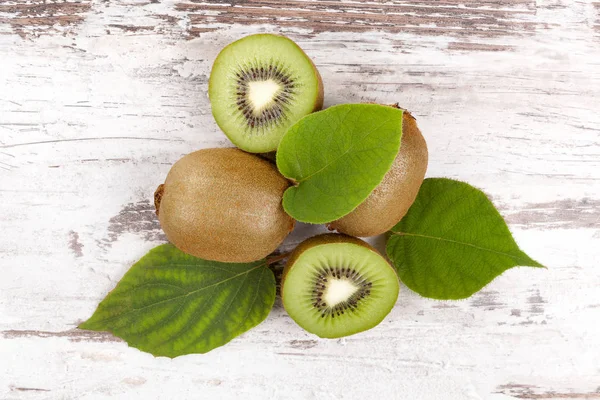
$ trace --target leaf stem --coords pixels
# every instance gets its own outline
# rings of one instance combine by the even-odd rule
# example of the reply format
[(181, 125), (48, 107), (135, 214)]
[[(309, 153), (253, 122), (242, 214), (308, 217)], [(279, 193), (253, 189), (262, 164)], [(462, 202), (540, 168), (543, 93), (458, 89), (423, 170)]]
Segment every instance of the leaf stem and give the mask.
[(286, 252), (266, 259), (267, 266), (268, 265), (270, 265), (287, 258), (290, 256), (291, 252)]

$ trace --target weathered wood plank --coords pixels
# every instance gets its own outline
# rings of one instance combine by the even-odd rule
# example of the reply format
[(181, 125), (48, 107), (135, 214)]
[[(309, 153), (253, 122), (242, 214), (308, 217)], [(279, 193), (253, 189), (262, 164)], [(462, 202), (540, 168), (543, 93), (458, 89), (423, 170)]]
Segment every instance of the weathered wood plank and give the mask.
[(479, 4), (466, 5), (461, 2), (441, 2), (433, 1), (407, 2), (403, 1), (359, 3), (352, 2), (316, 1), (292, 1), (280, 2), (273, 0), (250, 0), (235, 2), (229, 5), (218, 1), (193, 3), (181, 3), (176, 6), (178, 10), (187, 12), (193, 25), (230, 24), (238, 23), (247, 25), (271, 23), (286, 27), (309, 29), (316, 33), (329, 31), (346, 32), (360, 32), (378, 30), (392, 33), (409, 32), (428, 35), (451, 34), (462, 36), (477, 36), (490, 37), (519, 34), (531, 34), (537, 26), (544, 26), (527, 17), (534, 15), (535, 2), (528, 0), (517, 1), (501, 6), (496, 2), (492, 8)]
[(33, 1), (33, 2), (19, 0), (16, 2), (0, 2), (0, 24), (8, 24), (20, 37), (36, 36), (46, 33), (65, 33), (69, 32), (80, 23), (84, 20), (85, 16), (91, 9), (92, 5), (91, 1), (62, 1), (50, 2), (42, 0)]
[[(0, 196), (0, 399), (192, 397), (199, 393), (208, 398), (373, 398), (452, 399), (523, 399), (600, 398), (599, 388), (600, 308), (600, 206), (600, 68), (599, 3), (531, 0), (437, 1), (429, 0), (360, 2), (247, 0), (224, 3), (216, 1), (0, 2)], [(326, 85), (326, 105), (358, 101), (398, 102), (415, 114), (428, 142), (431, 157), (428, 176), (445, 176), (468, 181), (484, 189), (499, 207), (522, 247), (550, 268), (546, 271), (521, 268), (509, 271), (472, 298), (461, 302), (439, 302), (423, 299), (403, 288), (397, 306), (387, 320), (374, 330), (339, 341), (320, 340), (299, 330), (278, 305), (266, 323), (210, 354), (166, 360), (138, 352), (113, 336), (75, 330), (136, 259), (164, 239), (151, 206), (152, 193), (176, 159), (197, 148), (230, 145), (212, 119), (206, 91), (212, 61), (222, 46), (244, 34), (268, 31), (284, 33), (297, 40), (318, 65)], [(284, 246), (290, 248), (319, 229), (301, 224)]]

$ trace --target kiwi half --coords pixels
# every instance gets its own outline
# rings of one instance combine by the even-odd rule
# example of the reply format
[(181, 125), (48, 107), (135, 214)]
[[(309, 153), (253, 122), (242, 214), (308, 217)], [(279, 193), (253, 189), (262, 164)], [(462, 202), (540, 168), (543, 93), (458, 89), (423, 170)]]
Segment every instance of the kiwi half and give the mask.
[(370, 329), (379, 324), (392, 309), (397, 299), (399, 291), (399, 283), (395, 270), (375, 249), (360, 239), (338, 234), (325, 234), (307, 239), (295, 249), (285, 267), (282, 280), (282, 293), (283, 305), (288, 313), (302, 328), (323, 338), (336, 338), (350, 335)]
[(184, 252), (203, 259), (225, 262), (250, 262), (263, 258), (275, 250), (293, 228), (295, 221), (285, 213), (281, 204), (283, 194), (290, 184), (281, 176), (273, 164), (254, 155), (232, 148), (200, 150), (187, 155), (173, 165), (163, 185), (159, 186), (155, 194), (155, 205), (161, 226), (170, 242)]
[(382, 181), (374, 190), (366, 200), (350, 213), (340, 219), (328, 224), (328, 229), (354, 236), (365, 237), (379, 235), (389, 230), (401, 220), (415, 200), (426, 173), (428, 162), (428, 152), (426, 142), (417, 125), (416, 120), (408, 111), (404, 111), (403, 118), (403, 131), (400, 150), (392, 165), (391, 169), (387, 172)]
[(241, 149), (254, 153), (269, 152), (276, 149), (282, 136), (289, 127), (305, 115), (321, 109), (323, 102), (323, 87), (320, 75), (310, 59), (297, 44), (287, 37), (270, 34), (258, 34), (245, 37), (226, 46), (218, 55), (213, 65), (209, 81), (209, 95), (213, 115), (218, 125), (233, 143)]

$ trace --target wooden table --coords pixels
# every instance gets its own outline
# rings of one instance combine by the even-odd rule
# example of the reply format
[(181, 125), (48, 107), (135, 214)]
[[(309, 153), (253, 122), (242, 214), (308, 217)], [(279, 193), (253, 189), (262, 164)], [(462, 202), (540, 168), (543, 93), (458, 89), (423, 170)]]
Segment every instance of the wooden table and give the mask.
[[(84, 1), (0, 1), (0, 371), (0, 399), (462, 399), (600, 399), (600, 2), (563, 0), (399, 0), (366, 2), (323, 0), (157, 1), (136, 0)], [(254, 32), (279, 32), (294, 38), (316, 62), (326, 85), (325, 105), (347, 102), (397, 102), (414, 113), (428, 141), (430, 156), (428, 176), (443, 176), (467, 181), (487, 192), (508, 222), (520, 246), (549, 269), (518, 268), (509, 271), (467, 301), (443, 302), (421, 298), (404, 287), (393, 313), (376, 329), (341, 340), (321, 340), (301, 330), (283, 311), (280, 302), (262, 325), (209, 354), (166, 359), (139, 352), (111, 335), (79, 331), (74, 326), (88, 317), (134, 261), (165, 239), (153, 212), (152, 194), (175, 160), (194, 149), (230, 145), (211, 117), (206, 82), (215, 56), (225, 44)], [(285, 244), (289, 248), (320, 229), (302, 225)]]

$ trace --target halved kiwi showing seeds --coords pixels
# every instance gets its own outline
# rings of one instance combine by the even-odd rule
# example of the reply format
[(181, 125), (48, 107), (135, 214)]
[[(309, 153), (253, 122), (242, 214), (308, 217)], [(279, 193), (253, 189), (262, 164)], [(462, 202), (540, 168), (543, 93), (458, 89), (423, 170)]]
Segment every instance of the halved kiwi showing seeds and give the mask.
[(282, 136), (289, 127), (305, 115), (321, 109), (323, 102), (323, 85), (318, 71), (310, 59), (297, 44), (287, 37), (270, 34), (258, 34), (248, 36), (230, 44), (221, 51), (214, 62), (209, 81), (209, 95), (213, 115), (218, 125), (233, 143), (241, 149), (252, 153), (269, 152), (276, 149)]
[(392, 309), (398, 297), (399, 285), (397, 274), (391, 265), (372, 247), (360, 239), (338, 234), (325, 234), (310, 238), (302, 243), (295, 249), (285, 267), (282, 280), (282, 297), (284, 306), (289, 315), (304, 329), (323, 338), (336, 338), (350, 335), (370, 329), (379, 324)]

